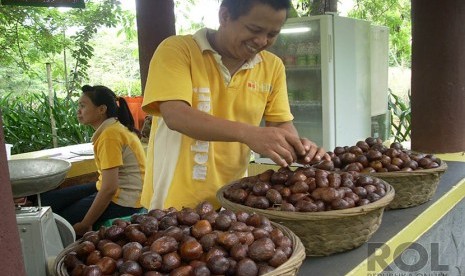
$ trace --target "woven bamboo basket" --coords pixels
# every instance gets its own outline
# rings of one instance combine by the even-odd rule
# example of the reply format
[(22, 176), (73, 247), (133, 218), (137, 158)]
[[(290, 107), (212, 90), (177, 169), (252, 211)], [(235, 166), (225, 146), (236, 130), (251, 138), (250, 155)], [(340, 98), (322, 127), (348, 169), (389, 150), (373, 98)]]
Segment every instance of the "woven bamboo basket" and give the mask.
[(281, 276), (279, 275), (292, 276), (297, 275), (300, 267), (302, 263), (306, 256), (304, 245), (297, 235), (295, 234), (287, 227), (274, 222), (271, 222), (273, 226), (280, 229), (285, 235), (291, 239), (293, 246), (293, 252), (289, 260), (271, 272), (262, 275), (269, 276)]
[[(262, 275), (266, 276), (292, 276), (297, 275), (301, 265), (306, 256), (304, 246), (298, 236), (294, 234), (291, 230), (284, 226), (275, 222), (271, 221), (273, 227), (279, 228), (283, 233), (283, 234), (291, 239), (293, 246), (293, 252), (290, 258), (284, 263), (271, 272)], [(64, 261), (64, 257), (70, 252), (75, 250), (78, 245), (83, 241), (80, 239), (66, 247), (57, 257), (54, 262), (53, 267), (53, 276), (70, 276), (65, 266)]]
[(413, 207), (424, 203), (430, 200), (435, 193), (439, 183), (440, 178), (447, 169), (447, 163), (441, 160), (439, 168), (418, 170), (407, 172), (402, 171), (398, 172), (372, 173), (370, 175), (384, 180), (394, 187), (395, 191), (395, 197), (386, 208), (386, 210)]
[(64, 261), (65, 256), (70, 252), (75, 250), (78, 245), (82, 242), (82, 238), (69, 245), (63, 250), (59, 253), (54, 262), (53, 266), (54, 270), (51, 272), (53, 272), (53, 276), (68, 276), (69, 274), (65, 266)]
[(393, 187), (384, 181), (383, 182), (387, 187), (385, 196), (374, 202), (363, 206), (355, 207), (346, 209), (320, 212), (293, 212), (281, 211), (258, 209), (235, 203), (224, 198), (224, 192), (231, 184), (225, 186), (218, 190), (216, 197), (224, 208), (236, 211), (244, 211), (250, 213), (255, 213), (266, 216), (271, 220), (287, 227), (299, 237), (304, 245), (307, 256), (325, 256), (350, 250), (360, 246), (368, 240), (379, 227), (385, 207), (391, 202), (395, 194)]

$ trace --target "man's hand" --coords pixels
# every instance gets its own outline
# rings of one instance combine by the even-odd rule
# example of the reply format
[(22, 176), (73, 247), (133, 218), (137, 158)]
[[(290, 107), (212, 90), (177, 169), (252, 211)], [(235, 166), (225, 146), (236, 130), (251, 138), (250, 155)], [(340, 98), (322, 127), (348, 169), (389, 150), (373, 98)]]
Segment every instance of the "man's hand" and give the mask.
[(301, 141), (304, 146), (305, 150), (305, 154), (301, 155), (298, 156), (297, 161), (298, 163), (303, 164), (311, 164), (316, 163), (322, 160), (326, 160), (330, 161), (331, 159), (330, 157), (323, 148), (319, 148), (315, 143), (311, 141), (306, 138), (301, 138)]
[(307, 151), (304, 145), (299, 137), (293, 133), (285, 129), (277, 127), (251, 127), (244, 139), (244, 143), (246, 144), (255, 152), (266, 156), (273, 160), (278, 166), (286, 167), (297, 160), (298, 155), (304, 155)]

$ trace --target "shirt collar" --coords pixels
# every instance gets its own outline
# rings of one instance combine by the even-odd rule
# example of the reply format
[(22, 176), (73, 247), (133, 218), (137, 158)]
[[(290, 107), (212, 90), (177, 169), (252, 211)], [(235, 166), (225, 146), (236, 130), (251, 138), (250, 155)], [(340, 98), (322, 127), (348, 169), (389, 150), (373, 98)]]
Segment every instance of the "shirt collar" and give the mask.
[(203, 28), (194, 33), (193, 38), (199, 46), (202, 52), (209, 50), (216, 53), (216, 52), (212, 47), (209, 42), (207, 38), (207, 33), (209, 32), (213, 32), (214, 30), (206, 28)]
[(114, 123), (117, 122), (117, 119), (113, 117), (111, 117), (102, 122), (102, 123), (96, 130), (92, 136), (91, 140), (93, 144), (96, 140), (97, 140), (99, 136), (103, 131), (105, 128)]
[[(207, 38), (207, 33), (215, 32), (215, 30), (207, 28), (203, 28), (199, 30), (193, 35), (193, 38), (199, 46), (200, 50), (203, 52), (208, 51), (212, 51), (214, 54), (219, 55), (213, 48), (209, 42)], [(261, 55), (260, 53), (255, 55), (252, 59), (248, 60), (241, 68), (244, 69), (253, 68), (254, 66), (262, 61)]]

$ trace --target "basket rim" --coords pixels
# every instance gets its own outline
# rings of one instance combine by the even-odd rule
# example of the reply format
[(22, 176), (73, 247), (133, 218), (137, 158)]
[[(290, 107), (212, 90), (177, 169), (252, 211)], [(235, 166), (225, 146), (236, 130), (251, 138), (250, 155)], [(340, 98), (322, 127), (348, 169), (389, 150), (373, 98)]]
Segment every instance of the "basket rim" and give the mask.
[(296, 212), (272, 210), (254, 208), (233, 202), (224, 197), (224, 191), (231, 186), (234, 182), (225, 185), (218, 190), (216, 196), (219, 202), (227, 209), (229, 206), (234, 209), (240, 209), (250, 213), (256, 213), (265, 214), (267, 217), (276, 218), (287, 220), (300, 220), (323, 219), (354, 216), (365, 214), (374, 210), (388, 206), (390, 202), (394, 199), (395, 192), (394, 187), (384, 180), (382, 179), (378, 179), (387, 187), (386, 194), (378, 200), (369, 204), (340, 210), (336, 210), (316, 212)]
[(306, 257), (305, 247), (299, 237), (292, 231), (284, 225), (271, 221), (270, 222), (273, 227), (280, 229), (283, 233), (289, 237), (293, 243), (293, 251), (291, 255), (286, 262), (277, 267), (272, 271), (263, 275), (263, 276), (278, 275), (285, 275), (291, 268), (291, 270), (295, 267), (297, 272), (300, 267), (303, 261)]
[(67, 254), (73, 250), (82, 242), (82, 238), (81, 238), (70, 244), (59, 253), (55, 259), (53, 265), (53, 267), (55, 270), (53, 275), (57, 274), (55, 273), (60, 273), (64, 275), (69, 275), (69, 274), (64, 264), (64, 258)]
[(428, 169), (424, 169), (412, 171), (408, 172), (409, 171), (403, 171), (385, 172), (365, 173), (361, 173), (363, 174), (372, 176), (387, 177), (409, 176), (418, 176), (429, 175), (434, 173), (438, 173), (441, 174), (445, 172), (447, 170), (448, 166), (446, 162), (442, 160), (440, 160), (441, 162), (440, 166), (436, 168)]

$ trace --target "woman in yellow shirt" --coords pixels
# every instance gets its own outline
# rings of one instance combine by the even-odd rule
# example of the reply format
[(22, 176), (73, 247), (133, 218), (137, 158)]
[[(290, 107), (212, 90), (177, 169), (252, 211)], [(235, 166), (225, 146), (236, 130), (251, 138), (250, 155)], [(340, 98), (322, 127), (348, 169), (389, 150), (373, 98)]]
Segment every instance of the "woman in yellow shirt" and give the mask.
[(114, 92), (104, 86), (94, 86), (84, 85), (82, 89), (82, 94), (80, 98), (77, 116), (80, 123), (91, 126), (95, 131), (92, 137), (95, 161), (99, 174), (98, 182), (73, 186), (48, 192), (41, 195), (42, 205), (51, 206), (53, 211), (69, 221), (79, 236), (92, 229), (93, 225), (112, 218), (127, 216), (141, 211), (140, 199), (145, 170), (145, 153), (134, 126), (134, 121), (126, 102), (123, 98), (117, 97)]

